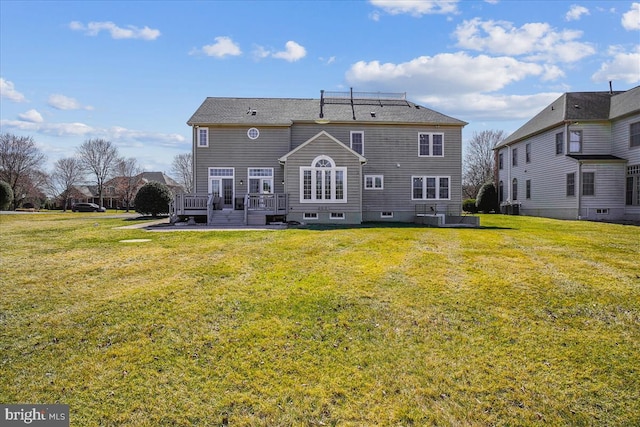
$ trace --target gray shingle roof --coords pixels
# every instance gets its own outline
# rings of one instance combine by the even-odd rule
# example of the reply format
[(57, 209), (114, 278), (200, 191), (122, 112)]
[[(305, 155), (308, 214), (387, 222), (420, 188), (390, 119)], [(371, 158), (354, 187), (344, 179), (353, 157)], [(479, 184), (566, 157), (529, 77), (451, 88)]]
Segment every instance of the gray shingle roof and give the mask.
[[(208, 97), (187, 122), (188, 125), (234, 124), (255, 125), (283, 125), (288, 126), (297, 121), (311, 121), (320, 120), (320, 99), (274, 98), (236, 98)], [(465, 126), (466, 122), (453, 118), (409, 101), (396, 101), (375, 105), (354, 105), (354, 111), (349, 103), (343, 103), (337, 104), (325, 103), (323, 107), (323, 119), (335, 122), (354, 122), (353, 116), (355, 111), (356, 122), (377, 123), (416, 123)]]
[(637, 87), (625, 92), (619, 91), (612, 94), (608, 92), (569, 92), (562, 95), (494, 148), (505, 146), (546, 130), (560, 125), (565, 121), (609, 120), (624, 114), (640, 109), (640, 92)]

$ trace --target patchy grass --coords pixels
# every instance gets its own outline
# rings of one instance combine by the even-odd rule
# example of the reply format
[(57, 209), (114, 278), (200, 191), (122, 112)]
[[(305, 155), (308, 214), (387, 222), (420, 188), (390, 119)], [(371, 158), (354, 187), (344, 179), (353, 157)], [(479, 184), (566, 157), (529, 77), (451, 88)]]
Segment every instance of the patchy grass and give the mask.
[[(558, 221), (526, 217), (482, 216), (483, 229), (437, 229), (412, 227), (266, 231), (153, 233), (116, 227), (132, 223), (91, 214), (38, 214), (30, 215), (0, 215), (1, 284), (0, 317), (0, 402), (69, 403), (72, 425), (93, 426), (223, 425), (239, 426), (388, 425), (639, 425), (640, 419), (640, 305), (639, 228), (591, 222)], [(148, 242), (120, 243), (129, 239), (152, 239)]]

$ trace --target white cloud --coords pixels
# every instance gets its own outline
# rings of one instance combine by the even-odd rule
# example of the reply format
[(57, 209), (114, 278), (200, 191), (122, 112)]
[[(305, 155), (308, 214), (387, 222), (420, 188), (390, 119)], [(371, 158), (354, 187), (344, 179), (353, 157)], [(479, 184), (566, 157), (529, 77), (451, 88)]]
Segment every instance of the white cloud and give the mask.
[(574, 62), (595, 53), (594, 47), (590, 44), (577, 41), (582, 35), (581, 31), (571, 30), (555, 31), (548, 23), (528, 23), (518, 28), (514, 27), (512, 23), (504, 21), (482, 21), (478, 17), (458, 25), (454, 33), (458, 47), (496, 54), (515, 55), (527, 55), (530, 60), (544, 60), (554, 62)]
[(544, 66), (529, 62), (523, 62), (511, 57), (493, 57), (482, 55), (474, 57), (462, 52), (444, 53), (433, 56), (423, 56), (400, 64), (361, 61), (353, 64), (346, 74), (346, 78), (349, 83), (355, 85), (404, 87), (412, 93), (439, 93), (447, 95), (475, 92), (489, 92), (499, 90), (512, 83), (531, 77), (539, 77), (544, 80), (551, 80), (564, 74), (555, 66)]
[(560, 96), (562, 92), (544, 92), (530, 95), (513, 95), (472, 93), (464, 94), (454, 97), (449, 97), (445, 95), (429, 95), (419, 96), (415, 99), (424, 105), (439, 111), (455, 111), (456, 116), (468, 121), (472, 119), (476, 121), (480, 120), (497, 121), (527, 120), (539, 113), (541, 109), (548, 105)]
[(41, 123), (44, 121), (42, 116), (37, 110), (33, 109), (29, 110), (24, 113), (19, 114), (18, 116), (21, 120), (34, 123)]
[(94, 130), (92, 127), (82, 123), (39, 123), (21, 120), (2, 120), (0, 124), (2, 127), (18, 129), (24, 131), (35, 132), (47, 135), (60, 136), (82, 136), (91, 134)]
[(535, 115), (546, 105), (558, 97), (560, 93), (542, 93), (530, 95), (507, 95), (498, 92), (509, 86), (533, 77), (545, 82), (549, 82), (565, 75), (556, 65), (542, 65), (530, 62), (525, 62), (509, 57), (472, 56), (463, 52), (438, 54), (432, 57), (424, 56), (400, 64), (361, 61), (352, 65), (345, 77), (348, 84), (365, 91), (369, 90), (410, 93), (412, 99), (438, 111), (449, 112), (464, 120), (503, 120), (526, 119)]
[(201, 53), (208, 56), (219, 58), (223, 58), (227, 56), (238, 56), (242, 54), (242, 52), (238, 44), (233, 41), (230, 37), (222, 36), (215, 37), (215, 43), (203, 46), (201, 49), (195, 49), (190, 52), (191, 55)]
[(16, 90), (13, 82), (3, 79), (5, 78), (0, 78), (0, 98), (5, 98), (15, 102), (25, 102), (27, 101), (24, 95)]
[(579, 20), (584, 15), (588, 15), (590, 14), (589, 9), (586, 8), (582, 6), (576, 5), (572, 5), (567, 13), (566, 12), (565, 19), (567, 21), (572, 21)]
[(254, 58), (258, 60), (270, 57), (281, 59), (283, 59), (289, 62), (294, 62), (300, 60), (306, 56), (306, 49), (302, 46), (294, 41), (288, 41), (285, 45), (285, 50), (283, 51), (275, 52), (258, 45), (254, 47), (253, 54)]
[(65, 123), (48, 123), (24, 120), (4, 120), (0, 121), (0, 127), (5, 128), (37, 133), (50, 136), (65, 137), (103, 138), (121, 146), (141, 146), (145, 143), (151, 143), (158, 144), (162, 146), (177, 146), (183, 144), (185, 140), (184, 136), (177, 134), (168, 134), (128, 129), (116, 126), (109, 128), (95, 128), (89, 125), (77, 122)]
[(626, 52), (618, 47), (610, 47), (609, 53), (612, 58), (610, 61), (603, 63), (598, 71), (592, 75), (593, 82), (614, 81), (623, 81), (630, 84), (634, 84), (640, 82), (640, 46), (636, 46), (635, 50), (631, 52)]
[(289, 62), (294, 62), (300, 60), (306, 56), (306, 49), (299, 44), (293, 41), (287, 41), (285, 45), (285, 51), (276, 52), (271, 55), (275, 58), (283, 59)]
[(405, 14), (409, 14), (416, 17), (429, 14), (444, 14), (457, 13), (458, 11), (457, 6), (458, 0), (370, 0), (371, 4), (382, 9), (386, 12), (392, 15)]
[(632, 3), (631, 8), (628, 12), (624, 13), (621, 21), (622, 25), (625, 29), (630, 31), (633, 30), (640, 30), (640, 3)]
[(131, 39), (154, 40), (158, 38), (161, 34), (159, 30), (150, 28), (147, 26), (140, 28), (130, 25), (125, 28), (119, 27), (114, 23), (109, 21), (101, 22), (90, 22), (86, 25), (77, 21), (72, 21), (69, 25), (70, 30), (81, 31), (90, 36), (96, 36), (102, 31), (108, 31), (113, 39)]
[(64, 95), (58, 94), (51, 94), (48, 99), (48, 105), (54, 108), (61, 110), (78, 110), (82, 109), (89, 110), (93, 110), (93, 106), (84, 106), (79, 103), (76, 99), (68, 97)]

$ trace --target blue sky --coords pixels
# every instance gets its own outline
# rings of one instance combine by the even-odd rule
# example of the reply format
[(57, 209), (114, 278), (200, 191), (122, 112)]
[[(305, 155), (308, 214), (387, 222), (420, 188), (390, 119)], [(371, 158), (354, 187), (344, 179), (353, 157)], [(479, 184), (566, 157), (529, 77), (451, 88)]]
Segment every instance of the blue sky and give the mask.
[(407, 99), (470, 123), (462, 133), (466, 142), (476, 130), (495, 129), (510, 133), (565, 91), (607, 91), (611, 79), (615, 90), (627, 90), (640, 84), (640, 1), (518, 1), (514, 0), (440, 1), (373, 0), (369, 1), (140, 1), (0, 1), (0, 131), (33, 137), (52, 164), (58, 158), (73, 156), (76, 147), (91, 138), (104, 138), (116, 144), (123, 157), (135, 157), (147, 171), (169, 171), (174, 155), (190, 151), (190, 132), (186, 122), (207, 96), (319, 98), (320, 90), (407, 92)]

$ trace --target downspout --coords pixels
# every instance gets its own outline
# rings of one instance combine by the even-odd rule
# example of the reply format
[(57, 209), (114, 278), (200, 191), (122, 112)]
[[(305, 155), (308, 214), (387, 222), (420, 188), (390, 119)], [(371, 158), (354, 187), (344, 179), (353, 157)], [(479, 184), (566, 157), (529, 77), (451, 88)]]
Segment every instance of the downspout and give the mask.
[(197, 155), (196, 144), (197, 132), (198, 126), (192, 126), (192, 168), (193, 186), (192, 193), (195, 194), (197, 193), (197, 183), (196, 166), (197, 162), (196, 155)]
[(582, 172), (582, 161), (578, 161), (578, 171), (576, 179), (577, 183), (576, 187), (577, 195), (576, 193), (577, 198), (577, 202), (578, 214), (577, 219), (580, 220), (582, 219), (581, 212), (581, 198), (582, 188), (581, 184)]

